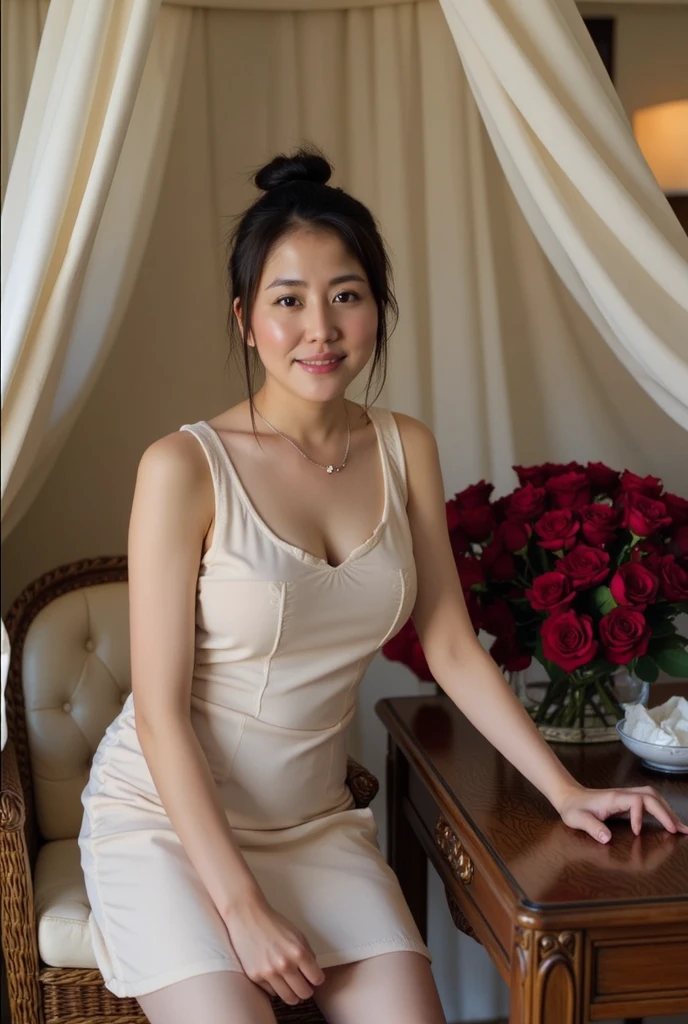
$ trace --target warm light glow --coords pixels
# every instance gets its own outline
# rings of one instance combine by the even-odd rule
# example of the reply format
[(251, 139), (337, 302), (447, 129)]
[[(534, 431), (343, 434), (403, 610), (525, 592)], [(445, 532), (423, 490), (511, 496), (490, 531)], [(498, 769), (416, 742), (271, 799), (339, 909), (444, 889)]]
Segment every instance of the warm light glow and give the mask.
[(662, 190), (668, 194), (688, 194), (688, 99), (658, 105), (637, 110), (633, 117), (633, 130), (639, 146), (647, 162)]

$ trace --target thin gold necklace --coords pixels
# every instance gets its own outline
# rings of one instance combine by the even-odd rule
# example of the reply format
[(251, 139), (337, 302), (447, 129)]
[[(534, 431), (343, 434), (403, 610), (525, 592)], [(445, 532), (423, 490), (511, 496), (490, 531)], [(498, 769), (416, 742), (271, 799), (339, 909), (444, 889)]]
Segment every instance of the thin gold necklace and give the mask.
[(345, 454), (342, 462), (338, 467), (332, 464), (326, 465), (321, 464), (312, 459), (291, 439), (275, 427), (260, 413), (258, 409), (254, 406), (255, 411), (264, 422), (276, 433), (291, 444), (306, 460), (323, 469), (329, 474), (343, 470), (346, 465), (350, 447), (351, 432), (348, 414), (345, 410), (347, 421), (347, 442)]

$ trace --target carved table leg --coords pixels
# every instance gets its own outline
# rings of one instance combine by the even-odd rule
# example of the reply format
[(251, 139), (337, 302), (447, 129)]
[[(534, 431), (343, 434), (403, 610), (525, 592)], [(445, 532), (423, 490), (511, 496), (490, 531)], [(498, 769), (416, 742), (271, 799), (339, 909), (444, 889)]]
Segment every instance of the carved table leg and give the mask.
[(423, 939), (427, 942), (427, 856), (404, 812), (404, 802), (408, 792), (408, 763), (390, 735), (388, 739), (387, 785), (388, 862), (398, 877), (402, 890)]
[(529, 930), (516, 926), (512, 954), (509, 1024), (550, 1024), (555, 1021), (559, 1024), (584, 1024), (582, 934), (574, 931), (549, 932)]

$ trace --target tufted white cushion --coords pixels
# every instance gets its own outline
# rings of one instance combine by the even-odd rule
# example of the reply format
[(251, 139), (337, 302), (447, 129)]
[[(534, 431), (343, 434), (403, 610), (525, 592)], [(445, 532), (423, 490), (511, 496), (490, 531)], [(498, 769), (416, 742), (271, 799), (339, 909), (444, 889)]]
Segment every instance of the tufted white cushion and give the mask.
[(34, 895), (38, 934), (38, 944), (40, 956), (49, 966), (92, 968), (97, 968), (88, 922), (90, 910), (80, 863), (80, 853), (76, 838), (50, 842), (41, 847), (37, 860), (34, 878)]
[(112, 582), (78, 589), (56, 598), (37, 614), (30, 625), (24, 644), (22, 670), (28, 739), (39, 830), (46, 840), (77, 839), (83, 812), (80, 798), (87, 781), (92, 757), (108, 726), (119, 712), (131, 690), (128, 606), (128, 583)]

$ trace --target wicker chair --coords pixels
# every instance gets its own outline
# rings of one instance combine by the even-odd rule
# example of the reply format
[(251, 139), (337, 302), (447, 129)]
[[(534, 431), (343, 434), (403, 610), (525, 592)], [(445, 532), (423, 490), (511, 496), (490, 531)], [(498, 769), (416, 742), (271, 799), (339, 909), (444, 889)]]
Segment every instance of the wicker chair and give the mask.
[[(80, 795), (86, 783), (93, 752), (130, 690), (126, 557), (97, 557), (60, 566), (27, 586), (13, 604), (5, 620), (12, 646), (7, 689), (8, 742), (2, 753), (2, 786), (0, 810), (0, 859), (2, 870), (2, 939), (13, 1024), (145, 1024), (146, 1019), (134, 998), (119, 999), (106, 990), (95, 960), (88, 931), (89, 907), (76, 843), (82, 814)], [(350, 758), (347, 779), (357, 806), (366, 807), (378, 791), (378, 780)], [(276, 998), (273, 1005), (278, 1020), (295, 1024), (325, 1024), (313, 1000), (292, 1008)], [(98, 652), (91, 658), (84, 650)]]

